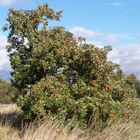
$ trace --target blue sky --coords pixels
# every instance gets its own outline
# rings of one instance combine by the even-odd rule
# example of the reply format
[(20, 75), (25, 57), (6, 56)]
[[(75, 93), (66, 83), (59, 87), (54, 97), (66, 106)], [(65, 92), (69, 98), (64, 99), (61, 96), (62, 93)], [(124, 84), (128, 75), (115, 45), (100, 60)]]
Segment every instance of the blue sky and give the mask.
[[(59, 10), (63, 10), (63, 16), (60, 22), (51, 22), (51, 25), (59, 25), (63, 26), (68, 30), (75, 34), (75, 36), (82, 36), (86, 38), (88, 43), (89, 41), (99, 47), (106, 45), (110, 45), (113, 47), (113, 51), (109, 54), (108, 58), (114, 62), (120, 64), (122, 68), (126, 74), (134, 72), (140, 77), (140, 31), (139, 27), (140, 23), (140, 10), (139, 6), (140, 4), (140, 0), (1, 0), (0, 5), (0, 28), (4, 25), (7, 13), (9, 8), (24, 9), (29, 9), (36, 8), (39, 3), (48, 3), (54, 9)], [(0, 45), (0, 70), (9, 72), (10, 68), (8, 58), (5, 51), (4, 46), (6, 43), (6, 39), (7, 33), (3, 33), (1, 29), (0, 32), (0, 42), (2, 42)]]

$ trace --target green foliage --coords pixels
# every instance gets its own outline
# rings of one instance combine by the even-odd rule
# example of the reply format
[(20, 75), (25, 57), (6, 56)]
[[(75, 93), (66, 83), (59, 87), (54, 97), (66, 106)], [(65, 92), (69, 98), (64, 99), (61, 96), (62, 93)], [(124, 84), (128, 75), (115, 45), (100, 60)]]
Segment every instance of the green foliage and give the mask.
[(140, 81), (138, 79), (136, 82), (136, 86), (135, 84), (137, 92), (137, 95), (140, 99)]
[(8, 96), (8, 92), (10, 89), (10, 83), (7, 82), (1, 79), (0, 80), (0, 103), (10, 103), (11, 101), (9, 94)]
[(107, 60), (107, 53), (112, 49), (108, 46), (103, 48), (97, 48), (93, 45), (85, 43), (85, 40), (81, 38), (75, 39), (72, 34), (61, 27), (54, 27), (50, 29), (47, 28), (48, 20), (58, 20), (62, 12), (55, 12), (46, 5), (39, 5), (38, 9), (29, 11), (18, 10), (10, 9), (7, 20), (10, 24), (6, 28), (10, 30), (8, 39), (10, 44), (7, 48), (13, 70), (12, 75), (12, 84), (17, 91), (13, 94), (19, 107), (23, 110), (24, 116), (27, 119), (32, 119), (46, 115), (56, 117), (63, 119), (67, 122), (71, 120), (74, 122), (87, 126), (91, 126), (97, 129), (102, 128), (116, 120), (122, 118), (126, 120), (131, 119), (135, 120), (137, 116), (132, 116), (137, 110), (139, 106), (135, 98), (136, 94), (135, 87), (135, 75), (125, 76), (119, 66)]

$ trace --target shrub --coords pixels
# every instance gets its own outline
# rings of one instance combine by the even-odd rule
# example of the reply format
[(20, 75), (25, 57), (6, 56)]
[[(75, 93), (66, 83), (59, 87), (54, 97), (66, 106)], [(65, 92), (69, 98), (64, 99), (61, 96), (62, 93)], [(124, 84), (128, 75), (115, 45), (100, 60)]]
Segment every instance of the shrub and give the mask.
[(140, 98), (140, 81), (138, 80), (136, 80), (136, 86), (135, 84), (137, 93), (138, 98)]
[(10, 103), (11, 101), (11, 99), (9, 95), (8, 94), (8, 93), (10, 89), (10, 83), (7, 82), (1, 79), (0, 80), (0, 103)]
[(136, 95), (135, 84), (135, 75), (125, 76), (119, 66), (107, 60), (107, 54), (112, 48), (108, 46), (100, 49), (91, 44), (87, 44), (83, 38), (74, 38), (73, 34), (60, 27), (54, 27), (50, 29), (46, 28), (49, 19), (53, 20), (54, 19), (58, 20), (60, 16), (61, 12), (55, 12), (46, 5), (39, 5), (38, 9), (29, 11), (17, 10), (11, 9), (7, 19), (10, 25), (5, 28), (11, 29), (8, 38), (10, 44), (7, 48), (13, 70), (12, 75), (12, 84), (18, 92), (14, 92), (15, 101), (22, 110), (26, 119), (33, 119), (37, 117), (40, 118), (45, 115), (52, 117), (59, 117), (67, 122), (72, 121), (77, 124), (77, 121), (80, 125), (92, 127), (98, 129), (104, 128), (107, 125), (118, 119), (123, 118), (126, 120), (131, 119), (135, 120), (137, 116), (132, 115), (138, 110), (139, 106), (137, 99), (135, 99)]

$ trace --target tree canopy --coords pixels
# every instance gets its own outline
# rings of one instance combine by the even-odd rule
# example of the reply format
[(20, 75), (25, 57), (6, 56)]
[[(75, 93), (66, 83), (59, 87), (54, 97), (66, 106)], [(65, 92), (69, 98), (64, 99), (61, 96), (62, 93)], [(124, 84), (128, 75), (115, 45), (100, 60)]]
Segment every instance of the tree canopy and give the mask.
[(37, 9), (33, 10), (20, 10), (10, 9), (7, 19), (8, 23), (4, 29), (10, 31), (8, 38), (10, 45), (6, 47), (10, 57), (11, 65), (13, 70), (12, 75), (12, 84), (16, 91), (14, 91), (14, 97), (16, 102), (20, 106), (24, 113), (25, 118), (29, 119), (46, 115), (63, 117), (67, 121), (73, 119), (79, 122), (101, 128), (119, 118), (131, 118), (132, 108), (136, 108), (133, 111), (134, 113), (138, 106), (135, 97), (136, 97), (135, 82), (135, 75), (125, 76), (119, 66), (107, 60), (107, 53), (111, 51), (111, 47), (98, 48), (91, 44), (88, 44), (82, 37), (75, 38), (73, 34), (61, 27), (53, 27), (49, 28), (49, 20), (59, 20), (61, 15), (61, 11), (56, 12), (47, 5), (39, 5)]

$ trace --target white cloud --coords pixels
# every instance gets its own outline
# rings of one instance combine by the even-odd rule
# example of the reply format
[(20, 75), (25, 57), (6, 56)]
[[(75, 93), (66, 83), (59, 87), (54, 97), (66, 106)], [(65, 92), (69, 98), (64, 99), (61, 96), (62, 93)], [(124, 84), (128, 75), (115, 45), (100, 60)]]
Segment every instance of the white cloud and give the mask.
[(10, 71), (11, 69), (8, 55), (6, 51), (6, 48), (5, 48), (7, 44), (6, 37), (0, 34), (0, 70), (6, 71)]
[(122, 3), (118, 2), (112, 2), (108, 3), (108, 5), (117, 7), (121, 7), (122, 5)]
[(97, 38), (96, 39), (101, 37), (102, 35), (102, 33), (100, 32), (95, 31), (81, 27), (76, 26), (72, 28), (71, 27), (70, 32), (71, 32), (76, 36), (80, 36), (85, 37), (91, 39)]
[(112, 33), (106, 33), (98, 31), (93, 31), (95, 30), (84, 28), (85, 27), (74, 26), (76, 27), (72, 27), (70, 30), (70, 32), (71, 32), (77, 37), (81, 36), (87, 39), (88, 41), (93, 42), (97, 44), (100, 42), (102, 44), (108, 44), (113, 45), (111, 44), (115, 43), (121, 39), (126, 39), (130, 38), (128, 34), (124, 33), (120, 34)]
[(140, 79), (140, 43), (136, 43), (136, 44), (127, 45), (120, 47), (113, 48), (113, 51), (109, 53), (108, 58), (114, 62), (115, 63), (120, 64), (122, 68), (126, 74), (135, 73)]
[(0, 5), (5, 6), (6, 6), (12, 3), (14, 3), (18, 0), (1, 0)]
[(0, 2), (0, 6), (7, 6), (13, 4), (30, 4), (28, 3), (32, 2), (32, 0), (1, 0)]
[(90, 29), (89, 29), (82, 27), (76, 26), (69, 29), (69, 31), (73, 33), (76, 37), (82, 36), (83, 37), (89, 42), (91, 42), (95, 44), (102, 45), (109, 45), (114, 46), (126, 43), (127, 42), (136, 42), (140, 36), (140, 34), (130, 34), (126, 32), (124, 33), (120, 33), (106, 32), (98, 31)]

